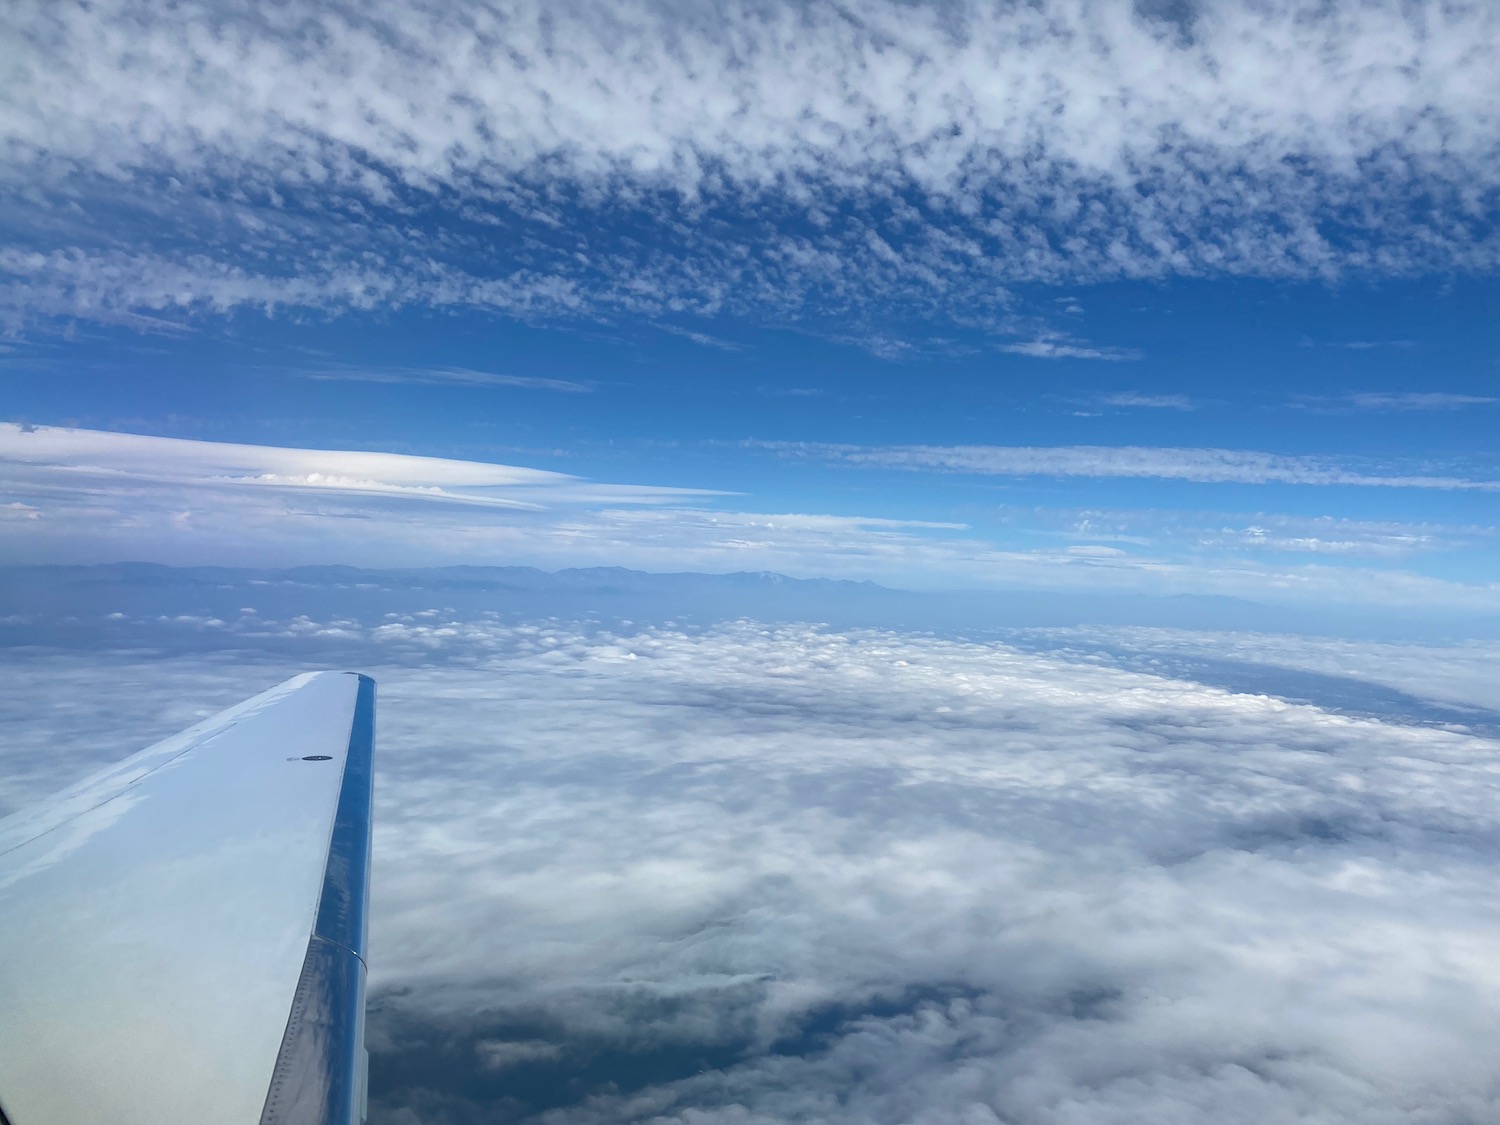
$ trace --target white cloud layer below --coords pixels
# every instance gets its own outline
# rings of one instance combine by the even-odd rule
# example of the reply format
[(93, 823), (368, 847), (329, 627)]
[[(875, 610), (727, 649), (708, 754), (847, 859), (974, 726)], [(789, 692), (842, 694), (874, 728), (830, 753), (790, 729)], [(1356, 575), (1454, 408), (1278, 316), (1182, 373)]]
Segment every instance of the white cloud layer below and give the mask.
[[(520, 1120), (548, 1124), (759, 1125), (772, 1122), (1123, 1125), (1129, 1121), (1426, 1125), (1491, 1119), (1500, 1109), (1491, 1061), (1500, 1045), (1500, 980), (1490, 953), (1500, 936), (1493, 822), (1500, 744), (1464, 730), (1381, 722), (1043, 654), (898, 634), (734, 625), (699, 633), (584, 634), (564, 625), (393, 617), (367, 651), (381, 684), (372, 1024), (376, 1085), (373, 1122), (398, 1125)], [(20, 737), (5, 738), (7, 768), (81, 773), (106, 750), (99, 735), (183, 726), (193, 703), (216, 707), (287, 673), (250, 657), (31, 656), (6, 662)], [(444, 648), (461, 634), (469, 657), (450, 664)], [(524, 1076), (556, 1077), (549, 1102)], [(1375, 665), (1398, 650), (1367, 646), (1362, 657)]]

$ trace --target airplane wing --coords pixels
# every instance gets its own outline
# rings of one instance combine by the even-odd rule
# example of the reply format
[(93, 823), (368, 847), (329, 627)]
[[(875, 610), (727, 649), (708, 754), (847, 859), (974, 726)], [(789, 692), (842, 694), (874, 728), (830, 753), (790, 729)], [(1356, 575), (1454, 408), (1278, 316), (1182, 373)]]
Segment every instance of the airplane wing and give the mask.
[(300, 675), (73, 786), (42, 807), (0, 820), (0, 1122), (4, 1125), (358, 1125), (365, 1117), (364, 991), (374, 724), (374, 682), (361, 674), (328, 672)]

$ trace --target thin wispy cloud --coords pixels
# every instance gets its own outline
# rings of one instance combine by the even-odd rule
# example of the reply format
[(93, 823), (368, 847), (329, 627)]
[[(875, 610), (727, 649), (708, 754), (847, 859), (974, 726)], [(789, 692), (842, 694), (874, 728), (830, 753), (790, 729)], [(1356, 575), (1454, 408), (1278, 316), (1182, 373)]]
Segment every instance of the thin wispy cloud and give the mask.
[(669, 334), (681, 337), (699, 345), (725, 351), (740, 351), (744, 349), (744, 345), (704, 332), (666, 324), (656, 324), (658, 329)]
[(1331, 459), (1240, 450), (1121, 446), (1013, 447), (998, 446), (899, 446), (871, 447), (822, 443), (764, 442), (755, 444), (789, 457), (823, 459), (861, 467), (1021, 477), (1034, 476), (1112, 478), (1145, 478), (1213, 483), (1277, 484), (1403, 488), (1493, 492), (1500, 491), (1500, 481), (1416, 472), (1367, 470), (1344, 465)]
[(998, 350), (1007, 353), (1042, 359), (1082, 359), (1112, 361), (1134, 360), (1141, 358), (1140, 353), (1129, 349), (1099, 347), (1068, 341), (1062, 338), (1044, 337), (1028, 341), (998, 345)]
[[(1008, 285), (1190, 276), (1321, 278), (1491, 269), (1500, 259), (1493, 204), (1500, 187), (1500, 18), (1492, 5), (1372, 2), (1351, 10), (1280, 1), (1159, 8), (1053, 0), (1037, 5), (732, 3), (697, 12), (658, 2), (436, 6), (401, 0), (346, 6), (290, 0), (268, 18), (262, 5), (192, 1), (166, 10), (141, 0), (20, 2), (3, 17), (19, 62), (8, 75), (0, 170), (12, 242), (0, 255), (7, 315), (118, 317), (292, 307), (336, 311), (417, 305), (477, 308), (523, 318), (702, 314), (805, 319), (857, 312), (871, 323), (946, 320), (1002, 326)], [(1063, 358), (1082, 345), (1041, 341), (1008, 344), (1022, 353)]]
[(1316, 396), (1300, 395), (1292, 399), (1289, 405), (1295, 409), (1328, 414), (1427, 412), (1457, 411), (1477, 407), (1489, 407), (1500, 403), (1500, 398), (1469, 393), (1424, 391), (1420, 392), (1360, 392), (1345, 394)]
[(1494, 540), (1499, 529), (1493, 526), (1361, 519), (1266, 512), (1219, 512), (1198, 510), (1093, 508), (1089, 509), (1035, 509), (1024, 512), (1024, 522), (1051, 534), (1098, 542), (1119, 542), (1166, 551), (1177, 544), (1196, 551), (1211, 550), (1253, 555), (1275, 552), (1401, 560), (1420, 553), (1479, 547)]
[(508, 374), (482, 371), (459, 367), (404, 367), (382, 368), (358, 367), (327, 367), (298, 373), (307, 378), (326, 381), (350, 381), (401, 384), (507, 387), (558, 391), (574, 393), (586, 393), (595, 389), (589, 385), (575, 381), (537, 376)]
[(1106, 396), (1099, 401), (1104, 405), (1128, 408), (1163, 409), (1182, 411), (1189, 411), (1195, 409), (1197, 405), (1192, 399), (1183, 395), (1152, 395), (1133, 392), (1125, 392)]
[(1500, 399), (1490, 396), (1455, 393), (1433, 392), (1370, 392), (1351, 394), (1347, 400), (1349, 404), (1359, 409), (1383, 411), (1418, 411), (1451, 410), (1474, 406), (1487, 406), (1500, 403)]
[(1242, 527), (1226, 527), (1200, 537), (1197, 541), (1199, 547), (1231, 546), (1238, 549), (1261, 550), (1322, 555), (1403, 558), (1436, 545), (1432, 537), (1423, 534), (1371, 536), (1350, 538), (1310, 535), (1290, 535), (1251, 523)]

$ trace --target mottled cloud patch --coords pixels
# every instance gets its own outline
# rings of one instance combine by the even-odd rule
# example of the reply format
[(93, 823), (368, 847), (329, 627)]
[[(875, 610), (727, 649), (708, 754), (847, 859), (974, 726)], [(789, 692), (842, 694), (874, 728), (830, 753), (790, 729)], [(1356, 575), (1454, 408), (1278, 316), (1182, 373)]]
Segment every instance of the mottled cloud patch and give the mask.
[(1029, 5), (737, 2), (700, 9), (644, 0), (602, 7), (587, 0), (449, 6), (394, 0), (352, 6), (294, 0), (276, 6), (191, 0), (165, 11), (143, 0), (18, 2), (3, 16), (15, 61), (8, 74), (0, 182), (14, 235), (0, 253), (0, 309), (10, 318), (77, 316), (134, 323), (247, 309), (472, 308), (524, 319), (731, 316), (815, 325), (832, 318), (900, 341), (936, 324), (980, 326), (1025, 356), (1124, 359), (1108, 349), (1019, 333), (1009, 290), (1018, 285), (1223, 275), (1308, 279), (1493, 270), (1496, 260), (1498, 25), (1490, 4), (1370, 2), (1333, 8), (1294, 0), (1174, 6), (1053, 0)]

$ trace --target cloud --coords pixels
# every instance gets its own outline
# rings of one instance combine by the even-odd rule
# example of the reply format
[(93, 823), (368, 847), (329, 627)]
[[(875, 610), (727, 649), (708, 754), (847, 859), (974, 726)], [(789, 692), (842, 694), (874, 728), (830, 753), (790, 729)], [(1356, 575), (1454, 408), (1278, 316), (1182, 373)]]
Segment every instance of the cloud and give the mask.
[(705, 332), (688, 329), (673, 325), (659, 323), (654, 326), (664, 332), (687, 339), (694, 343), (724, 351), (740, 351), (744, 349), (744, 345)]
[(1197, 405), (1185, 395), (1149, 395), (1136, 392), (1124, 392), (1106, 396), (1100, 400), (1104, 405), (1131, 408), (1164, 409), (1187, 411), (1195, 409)]
[(785, 456), (824, 459), (862, 467), (1025, 477), (1030, 476), (1173, 479), (1199, 482), (1412, 488), (1458, 491), (1500, 491), (1500, 481), (1404, 472), (1359, 471), (1325, 458), (1226, 449), (1117, 446), (1010, 447), (998, 446), (900, 446), (870, 447), (824, 443), (757, 442)]
[(1303, 395), (1295, 396), (1288, 405), (1296, 409), (1325, 414), (1352, 414), (1362, 412), (1380, 412), (1384, 413), (1453, 411), (1499, 404), (1500, 399), (1492, 396), (1450, 392), (1359, 392), (1350, 394), (1321, 396)]
[[(190, 0), (167, 13), (144, 0), (19, 0), (5, 16), (12, 45), (0, 178), (14, 243), (0, 254), (8, 316), (212, 315), (236, 308), (474, 307), (521, 318), (734, 315), (797, 322), (861, 320), (897, 337), (909, 321), (1004, 327), (1010, 286), (1189, 276), (1324, 278), (1492, 270), (1500, 259), (1496, 224), (1500, 35), (1491, 4), (1370, 2), (1349, 9), (1282, 0), (1173, 7), (1056, 0), (1030, 5), (738, 1), (704, 10), (651, 0), (442, 6), (407, 0), (348, 5), (288, 0), (268, 16), (262, 4)], [(1086, 348), (1043, 340), (1008, 346), (1046, 356)]]
[[(1253, 526), (1243, 529), (1224, 529), (1224, 538), (1242, 547), (1280, 551), (1336, 555), (1403, 557), (1430, 546), (1431, 540), (1422, 536), (1389, 539), (1378, 544), (1358, 539), (1325, 539), (1312, 536), (1279, 536), (1270, 534), (1263, 528)], [(1204, 539), (1202, 544), (1211, 545), (1214, 540)]]
[(1422, 411), (1459, 409), (1470, 406), (1496, 404), (1500, 399), (1490, 396), (1436, 392), (1369, 392), (1349, 395), (1347, 401), (1358, 409), (1389, 411)]
[(530, 1064), (556, 1062), (562, 1057), (562, 1046), (541, 1040), (512, 1041), (491, 1040), (475, 1043), (475, 1052), (488, 1070), (501, 1070)]
[(1256, 553), (1270, 551), (1396, 559), (1424, 552), (1479, 548), (1494, 537), (1497, 529), (1487, 525), (1385, 520), (1365, 520), (1331, 516), (1295, 515), (1272, 512), (1219, 512), (1211, 510), (1076, 508), (1025, 508), (1007, 505), (999, 510), (1002, 520), (1026, 524), (1043, 534), (1102, 542), (1119, 542), (1164, 551), (1180, 546), (1195, 550), (1228, 550)]
[(703, 490), (595, 484), (561, 473), (496, 464), (378, 452), (316, 450), (213, 442), (88, 430), (22, 426), (0, 423), (0, 461), (11, 480), (29, 478), (38, 485), (75, 480), (80, 486), (98, 481), (131, 487), (147, 484), (188, 488), (287, 490), (339, 496), (395, 498), (436, 503), (538, 510), (548, 503), (612, 502), (658, 503), (723, 494)]
[[(433, 1125), (504, 1119), (536, 1125), (959, 1121), (1042, 1125), (1271, 1120), (1394, 1125), (1493, 1117), (1492, 1046), (1500, 1037), (1500, 997), (1487, 955), (1500, 934), (1493, 894), (1496, 741), (1396, 717), (1387, 722), (1047, 652), (888, 632), (738, 624), (693, 632), (661, 627), (614, 634), (543, 621), (434, 618), (394, 621), (364, 652), (381, 685), (371, 970), (372, 1122)], [(6, 655), (6, 796), (89, 766), (289, 674), (294, 654), (191, 655), (192, 640), (142, 666), (133, 654)], [(1343, 653), (1397, 669), (1423, 651), (1349, 645)], [(487, 644), (483, 658), (449, 659), (457, 633)]]
[(998, 345), (998, 351), (1044, 359), (1060, 359), (1067, 358), (1115, 361), (1140, 359), (1140, 354), (1132, 349), (1100, 348), (1084, 344), (1070, 343), (1055, 337), (1044, 337), (1029, 341)]
[(574, 381), (544, 377), (494, 373), (458, 367), (423, 368), (415, 367), (379, 368), (350, 367), (346, 368), (324, 368), (299, 373), (306, 378), (331, 381), (354, 381), (405, 384), (509, 387), (583, 393), (591, 391), (592, 386)]
[(1202, 529), (1195, 533), (1195, 543), (1201, 547), (1231, 546), (1242, 549), (1380, 558), (1403, 558), (1417, 552), (1436, 550), (1466, 539), (1473, 541), (1486, 533), (1481, 529), (1415, 525), (1398, 525), (1335, 519), (1299, 519), (1294, 517), (1262, 520), (1241, 525)]

